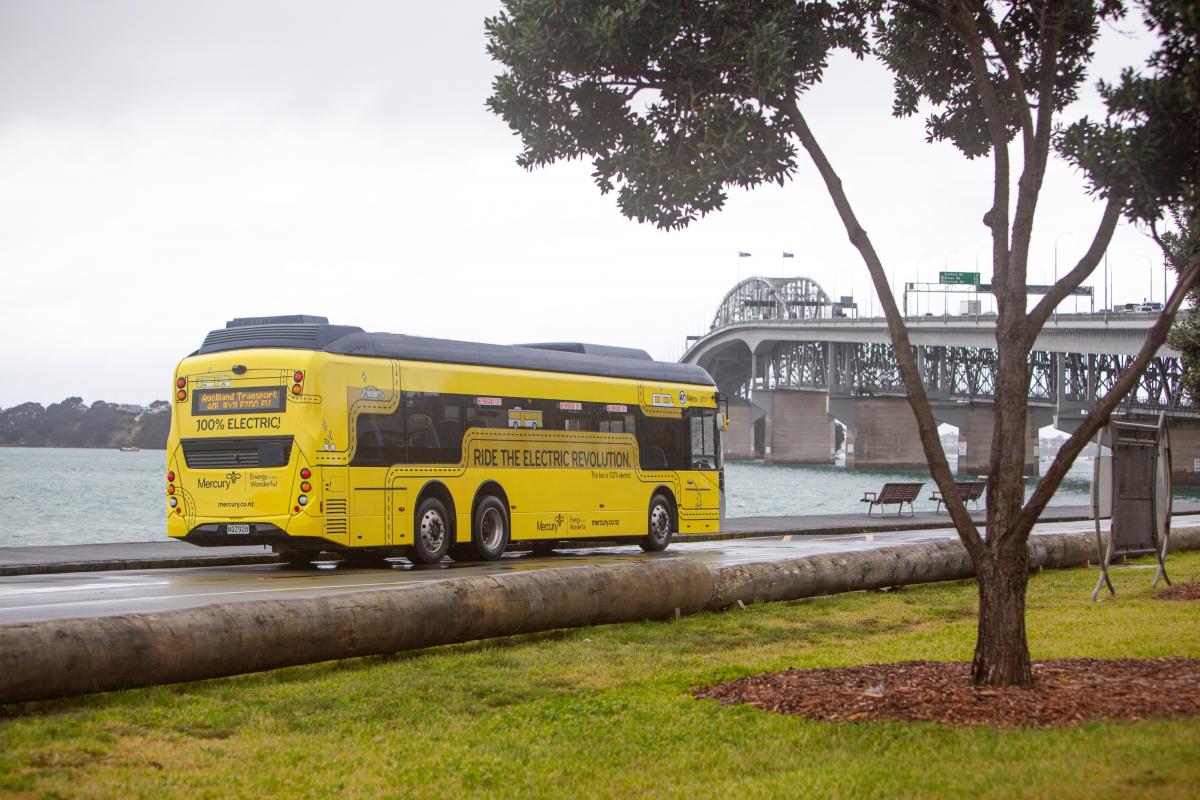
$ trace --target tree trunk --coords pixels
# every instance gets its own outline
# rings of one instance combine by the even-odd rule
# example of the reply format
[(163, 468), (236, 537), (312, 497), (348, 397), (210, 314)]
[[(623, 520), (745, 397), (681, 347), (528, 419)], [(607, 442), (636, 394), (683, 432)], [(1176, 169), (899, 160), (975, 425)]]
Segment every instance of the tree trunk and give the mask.
[(1022, 545), (1006, 555), (1000, 555), (990, 548), (984, 563), (976, 565), (979, 605), (977, 640), (972, 667), (972, 682), (977, 685), (997, 686), (1016, 685), (1032, 685), (1033, 681), (1025, 624), (1025, 597), (1028, 578), (1028, 554)]

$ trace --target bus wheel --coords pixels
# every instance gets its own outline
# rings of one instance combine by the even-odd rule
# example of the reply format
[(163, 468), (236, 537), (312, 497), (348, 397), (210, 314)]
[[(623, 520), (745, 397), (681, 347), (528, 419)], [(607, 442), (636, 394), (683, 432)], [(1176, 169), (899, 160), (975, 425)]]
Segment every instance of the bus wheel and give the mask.
[(481, 560), (496, 560), (502, 556), (510, 540), (509, 517), (504, 502), (493, 496), (487, 496), (477, 505), (473, 522), (472, 545)]
[(441, 501), (434, 497), (428, 497), (419, 505), (415, 517), (414, 543), (408, 558), (416, 564), (434, 564), (440, 561), (446, 553), (450, 544), (451, 536), (449, 517), (445, 507)]
[(648, 518), (648, 534), (641, 539), (639, 543), (642, 549), (648, 552), (664, 551), (672, 539), (674, 526), (671, 502), (662, 494), (654, 496), (649, 507)]

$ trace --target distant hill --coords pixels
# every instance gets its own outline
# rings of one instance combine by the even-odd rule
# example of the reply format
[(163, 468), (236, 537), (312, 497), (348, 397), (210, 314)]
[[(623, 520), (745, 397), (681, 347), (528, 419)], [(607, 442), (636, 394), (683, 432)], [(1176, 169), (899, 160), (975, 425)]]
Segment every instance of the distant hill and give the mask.
[(170, 404), (166, 401), (157, 401), (146, 407), (97, 401), (88, 406), (78, 397), (71, 397), (45, 408), (40, 404), (31, 402), (0, 410), (0, 446), (112, 448), (126, 446), (133, 446), (146, 449), (165, 449), (171, 414)]

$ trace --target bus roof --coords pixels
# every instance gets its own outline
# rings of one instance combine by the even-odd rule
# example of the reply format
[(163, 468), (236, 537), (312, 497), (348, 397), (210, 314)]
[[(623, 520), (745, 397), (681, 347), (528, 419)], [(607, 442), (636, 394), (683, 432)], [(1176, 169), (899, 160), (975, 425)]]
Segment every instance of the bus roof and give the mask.
[(499, 345), (385, 333), (369, 333), (356, 326), (330, 325), (325, 318), (297, 315), (283, 318), (244, 318), (232, 321), (224, 328), (211, 331), (195, 354), (205, 354), (251, 348), (279, 348), (311, 350), (359, 356), (495, 367), (715, 386), (714, 381), (704, 369), (694, 365), (653, 361), (643, 350), (577, 343), (560, 343), (517, 345)]

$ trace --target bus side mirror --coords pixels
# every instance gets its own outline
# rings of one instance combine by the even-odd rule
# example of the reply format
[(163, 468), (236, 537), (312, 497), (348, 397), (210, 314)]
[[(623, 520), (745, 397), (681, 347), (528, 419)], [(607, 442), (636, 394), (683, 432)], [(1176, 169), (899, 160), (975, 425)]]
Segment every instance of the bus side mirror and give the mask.
[(722, 413), (717, 415), (717, 421), (719, 430), (726, 431), (728, 426), (728, 420), (725, 414)]

